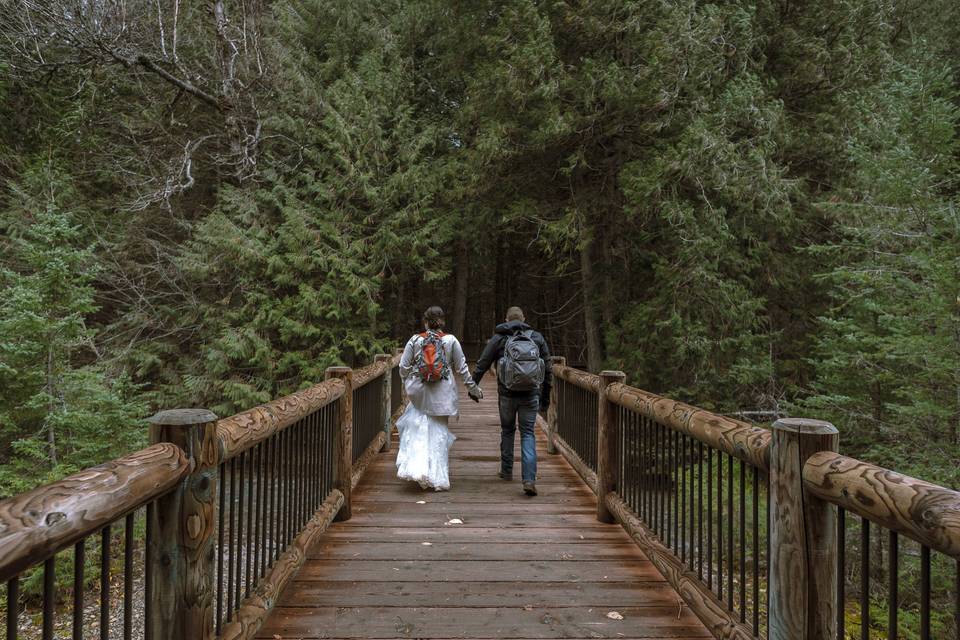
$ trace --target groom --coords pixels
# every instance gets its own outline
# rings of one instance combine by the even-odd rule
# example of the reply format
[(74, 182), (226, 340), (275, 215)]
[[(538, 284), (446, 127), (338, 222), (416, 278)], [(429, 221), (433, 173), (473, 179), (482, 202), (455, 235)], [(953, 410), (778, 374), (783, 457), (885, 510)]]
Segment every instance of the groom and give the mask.
[(537, 496), (535, 483), (537, 468), (535, 430), (537, 412), (546, 410), (549, 403), (550, 387), (549, 351), (543, 336), (526, 324), (522, 310), (518, 307), (510, 307), (506, 315), (506, 322), (497, 325), (494, 336), (486, 344), (473, 373), (473, 378), (477, 385), (493, 363), (497, 363), (499, 413), (501, 424), (501, 469), (498, 476), (505, 480), (512, 480), (515, 435), (518, 421), (521, 434), (522, 487), (527, 496)]

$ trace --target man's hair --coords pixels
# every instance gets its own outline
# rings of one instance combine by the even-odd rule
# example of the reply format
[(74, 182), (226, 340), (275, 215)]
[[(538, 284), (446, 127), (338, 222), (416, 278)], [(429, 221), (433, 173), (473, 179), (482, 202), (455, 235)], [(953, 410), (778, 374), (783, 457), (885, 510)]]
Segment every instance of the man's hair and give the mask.
[(423, 313), (423, 320), (429, 329), (434, 330), (438, 330), (444, 328), (444, 312), (440, 306), (431, 306)]
[(507, 310), (506, 315), (506, 321), (524, 321), (525, 319), (522, 309), (516, 306), (512, 306)]

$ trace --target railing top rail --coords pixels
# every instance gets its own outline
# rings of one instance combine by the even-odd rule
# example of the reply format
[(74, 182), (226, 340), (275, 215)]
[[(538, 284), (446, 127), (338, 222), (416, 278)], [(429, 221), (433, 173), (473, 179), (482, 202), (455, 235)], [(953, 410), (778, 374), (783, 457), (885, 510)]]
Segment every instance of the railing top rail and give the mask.
[(0, 502), (0, 582), (5, 582), (32, 566), (45, 560), (55, 553), (98, 531), (108, 524), (171, 490), (190, 470), (192, 465), (179, 447), (168, 443), (161, 443), (83, 471)]
[(728, 454), (762, 470), (769, 470), (769, 447), (772, 437), (770, 430), (704, 410), (682, 402), (667, 398), (620, 383), (607, 387), (606, 396), (613, 403), (645, 416), (681, 433), (688, 435), (714, 449)]
[(300, 420), (344, 395), (345, 385), (341, 379), (330, 379), (316, 385), (223, 419), (218, 420), (216, 429), (219, 446), (219, 457), (221, 462), (232, 458)]
[(960, 492), (901, 474), (888, 469), (833, 452), (821, 452), (812, 455), (803, 467), (803, 480), (808, 490), (816, 496), (888, 529), (904, 535), (919, 543), (960, 561)]
[(587, 372), (562, 364), (552, 364), (552, 371), (555, 376), (563, 380), (583, 389), (595, 392), (599, 392), (600, 382), (600, 376)]
[[(621, 383), (613, 383), (606, 388), (606, 397), (615, 404), (645, 416), (675, 430), (688, 435), (715, 449), (731, 455), (765, 471), (769, 469), (769, 447), (772, 437), (769, 430), (738, 420), (710, 412), (685, 403), (667, 398)], [(600, 376), (555, 363), (552, 370), (557, 377), (584, 389), (599, 392)]]
[(353, 371), (353, 388), (358, 389), (366, 385), (390, 370), (394, 365), (392, 361), (382, 360)]

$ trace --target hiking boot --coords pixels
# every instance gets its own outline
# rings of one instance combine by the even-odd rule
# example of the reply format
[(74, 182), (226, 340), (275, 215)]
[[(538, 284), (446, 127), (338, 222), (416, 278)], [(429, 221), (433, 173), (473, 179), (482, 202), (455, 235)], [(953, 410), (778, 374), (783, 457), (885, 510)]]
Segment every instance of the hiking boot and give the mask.
[(503, 480), (508, 481), (512, 481), (512, 473), (506, 473), (502, 471), (501, 471), (499, 472), (498, 473), (498, 477)]
[(531, 496), (537, 496), (537, 491), (534, 483), (526, 480), (523, 484), (523, 490), (526, 495)]

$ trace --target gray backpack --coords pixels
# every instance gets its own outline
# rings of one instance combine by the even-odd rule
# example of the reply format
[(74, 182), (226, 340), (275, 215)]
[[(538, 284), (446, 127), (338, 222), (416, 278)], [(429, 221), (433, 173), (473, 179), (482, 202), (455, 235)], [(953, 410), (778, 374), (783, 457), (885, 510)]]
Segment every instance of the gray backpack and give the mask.
[(526, 330), (517, 332), (506, 340), (503, 355), (498, 362), (497, 373), (500, 382), (508, 389), (512, 391), (530, 391), (540, 389), (544, 379), (544, 363), (540, 356), (540, 349), (532, 338), (533, 330)]

